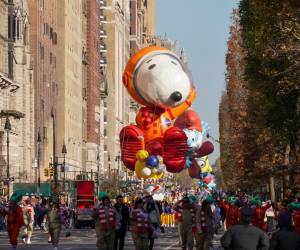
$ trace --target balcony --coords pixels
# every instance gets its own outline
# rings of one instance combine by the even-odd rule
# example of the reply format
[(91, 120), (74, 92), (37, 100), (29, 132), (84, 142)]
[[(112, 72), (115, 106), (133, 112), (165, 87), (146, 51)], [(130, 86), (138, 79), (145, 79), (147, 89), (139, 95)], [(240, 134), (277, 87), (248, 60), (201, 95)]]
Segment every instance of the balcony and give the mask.
[(105, 30), (100, 30), (100, 38), (107, 38), (107, 34)]
[(104, 58), (101, 58), (99, 62), (100, 62), (100, 68), (102, 66), (106, 66), (107, 64), (106, 57), (102, 57)]
[(105, 78), (104, 81), (101, 82), (100, 87), (100, 94), (102, 99), (105, 99), (108, 95), (108, 88), (107, 81)]
[(107, 20), (106, 16), (104, 14), (100, 14), (100, 23), (105, 23)]
[(100, 44), (100, 53), (106, 53), (107, 52), (107, 48), (105, 44)]
[(100, 0), (100, 9), (102, 9), (106, 7), (107, 6), (107, 2), (104, 0)]

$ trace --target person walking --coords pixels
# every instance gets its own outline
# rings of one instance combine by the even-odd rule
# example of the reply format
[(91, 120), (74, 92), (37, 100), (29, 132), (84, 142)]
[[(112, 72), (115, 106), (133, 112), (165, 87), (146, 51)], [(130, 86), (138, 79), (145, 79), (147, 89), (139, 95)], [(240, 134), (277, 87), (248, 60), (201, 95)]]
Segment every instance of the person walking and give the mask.
[(270, 241), (270, 249), (268, 250), (299, 250), (300, 248), (300, 237), (297, 233), (293, 231), (292, 222), (292, 218), (290, 214), (288, 213), (283, 213), (279, 215), (278, 219), (278, 223), (279, 231), (275, 232), (272, 236), (271, 240)]
[(215, 220), (211, 207), (211, 203), (206, 200), (204, 200), (201, 207), (197, 212), (196, 220), (197, 226), (197, 232), (195, 233), (196, 245), (196, 249), (199, 250), (208, 250), (210, 249), (212, 245), (212, 241), (215, 230), (214, 222)]
[(24, 230), (24, 234), (22, 237), (23, 242), (29, 244), (31, 244), (31, 239), (33, 232), (35, 215), (33, 206), (32, 205), (30, 200), (28, 199), (24, 201), (23, 210), (23, 215), (25, 226)]
[(161, 223), (160, 216), (160, 210), (157, 203), (154, 201), (152, 196), (150, 195), (146, 197), (145, 207), (145, 211), (149, 214), (150, 221), (152, 225), (153, 230), (154, 228), (153, 232), (150, 232), (149, 237), (149, 250), (152, 250), (154, 246), (155, 237), (156, 239), (157, 237), (157, 232), (160, 227)]
[(176, 212), (175, 218), (178, 223), (178, 228), (182, 250), (192, 250), (194, 245), (194, 231), (196, 220), (195, 222), (196, 214), (196, 209), (194, 205), (190, 204), (190, 201), (188, 197), (184, 197), (183, 199), (174, 204), (174, 209)]
[(254, 215), (254, 210), (249, 207), (242, 207), (240, 213), (241, 216), (239, 224), (233, 226), (229, 228), (221, 238), (221, 246), (226, 250), (269, 250), (269, 240), (266, 234), (260, 229), (252, 225), (251, 225)]
[(266, 210), (265, 215), (265, 220), (267, 223), (267, 230), (268, 234), (270, 234), (274, 231), (275, 217), (275, 210), (273, 202), (270, 207)]
[(54, 202), (50, 202), (50, 206), (49, 209), (46, 210), (46, 215), (48, 223), (48, 229), (51, 241), (54, 250), (58, 250), (59, 240), (62, 227), (62, 219), (60, 210), (59, 205), (59, 203)]
[(123, 250), (124, 248), (124, 243), (127, 230), (127, 228), (129, 225), (129, 209), (124, 203), (124, 199), (122, 195), (118, 195), (116, 198), (116, 203), (114, 206), (116, 210), (118, 213), (120, 221), (120, 226), (118, 230), (116, 232), (114, 243), (114, 250)]
[(237, 205), (238, 202), (237, 201), (236, 197), (232, 196), (228, 198), (228, 203), (225, 202), (225, 200), (222, 204), (222, 206), (225, 211), (226, 218), (225, 219), (225, 225), (226, 229), (228, 229), (232, 226), (237, 224), (238, 223), (240, 214), (239, 213), (239, 208)]
[(295, 231), (299, 236), (300, 234), (300, 202), (297, 202), (295, 201), (291, 203), (290, 206), (293, 212), (292, 213), (293, 223)]
[(21, 229), (24, 225), (24, 221), (22, 209), (18, 204), (22, 198), (22, 194), (18, 192), (14, 192), (10, 199), (8, 209), (4, 209), (7, 216), (7, 229), (10, 242), (11, 246), (11, 249), (17, 249), (18, 241), (18, 236)]
[(96, 245), (98, 250), (113, 250), (114, 246), (115, 234), (115, 230), (119, 230), (119, 218), (116, 210), (112, 205), (110, 200), (108, 196), (104, 196), (103, 195), (102, 200), (94, 214), (94, 218), (96, 219), (96, 231), (97, 241)]
[(267, 222), (265, 219), (265, 215), (266, 211), (270, 206), (270, 204), (269, 203), (265, 203), (263, 206), (261, 199), (258, 197), (254, 197), (251, 202), (253, 206), (254, 208), (255, 206), (255, 211), (253, 220), (252, 224), (265, 232), (267, 232)]
[(141, 198), (137, 198), (134, 204), (134, 209), (131, 211), (130, 216), (130, 226), (135, 247), (135, 250), (148, 250), (149, 248), (149, 232), (153, 231), (150, 220), (149, 215), (144, 208), (144, 203), (142, 199)]

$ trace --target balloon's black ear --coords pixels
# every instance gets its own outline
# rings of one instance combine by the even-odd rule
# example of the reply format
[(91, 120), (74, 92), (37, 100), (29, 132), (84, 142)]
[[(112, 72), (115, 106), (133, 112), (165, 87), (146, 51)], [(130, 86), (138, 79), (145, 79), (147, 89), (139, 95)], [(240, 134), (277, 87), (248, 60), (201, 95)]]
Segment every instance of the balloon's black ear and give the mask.
[(211, 154), (214, 150), (214, 144), (213, 146), (212, 142), (208, 141), (205, 141), (200, 148), (197, 153), (197, 157), (201, 157)]

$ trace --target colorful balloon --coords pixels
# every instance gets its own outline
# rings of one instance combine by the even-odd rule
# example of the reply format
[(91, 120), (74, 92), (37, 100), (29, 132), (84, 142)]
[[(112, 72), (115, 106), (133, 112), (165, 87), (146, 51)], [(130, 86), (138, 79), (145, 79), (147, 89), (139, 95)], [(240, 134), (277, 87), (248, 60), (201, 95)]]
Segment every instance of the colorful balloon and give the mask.
[[(162, 159), (158, 156), (149, 156), (148, 152), (145, 150), (139, 150), (136, 155), (135, 172), (138, 179), (158, 179), (164, 176), (164, 170), (159, 164), (161, 160)], [(157, 162), (157, 168), (153, 168), (152, 166), (149, 167), (147, 163), (151, 161), (153, 163), (155, 162), (154, 166)], [(151, 158), (151, 160), (148, 159)], [(152, 159), (156, 158), (155, 159), (155, 160)]]
[(152, 167), (157, 167), (159, 164), (159, 159), (156, 157), (158, 156), (152, 155), (148, 157), (146, 162), (147, 166)]
[[(125, 126), (120, 133), (120, 139), (122, 159), (125, 166), (129, 169), (134, 170), (137, 160), (136, 155), (139, 150), (145, 150), (151, 155), (162, 155), (167, 171), (174, 173), (180, 172), (184, 167), (186, 162), (187, 142), (187, 138), (182, 129), (172, 126), (173, 121), (192, 105), (196, 95), (196, 91), (182, 65), (180, 60), (174, 53), (167, 49), (158, 47), (148, 47), (141, 50), (130, 59), (125, 69), (123, 76), (123, 83), (132, 98), (142, 106), (137, 113), (136, 120), (136, 125)], [(152, 160), (148, 160), (152, 163), (148, 165), (153, 167)], [(174, 68), (174, 63), (178, 66)]]

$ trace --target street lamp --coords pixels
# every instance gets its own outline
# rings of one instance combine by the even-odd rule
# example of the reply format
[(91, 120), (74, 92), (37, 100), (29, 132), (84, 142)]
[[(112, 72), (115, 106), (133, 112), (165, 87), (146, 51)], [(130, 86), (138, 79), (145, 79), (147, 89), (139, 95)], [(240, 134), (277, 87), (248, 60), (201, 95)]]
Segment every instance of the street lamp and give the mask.
[(9, 161), (9, 134), (11, 130), (12, 130), (11, 125), (9, 118), (10, 117), (6, 117), (6, 119), (4, 129), (7, 133), (7, 182), (8, 198), (10, 194), (10, 182), (9, 177), (10, 179)]
[(38, 132), (37, 139), (38, 151), (37, 162), (38, 178), (38, 195), (40, 192), (40, 145), (42, 141), (41, 138), (39, 130)]
[(97, 159), (96, 157), (97, 163), (97, 177), (98, 175), (97, 184), (97, 194), (99, 194), (99, 185), (100, 171), (100, 160), (99, 149), (97, 152)]
[(118, 162), (118, 166), (117, 177), (117, 181), (118, 189), (120, 189), (120, 164), (121, 156), (119, 151), (118, 154), (115, 158), (115, 162)]
[(64, 192), (66, 192), (66, 182), (65, 184), (66, 180), (66, 165), (65, 167), (66, 163), (65, 158), (66, 158), (67, 150), (65, 143), (64, 142), (62, 147), (63, 161), (63, 167), (62, 167), (64, 175), (63, 173), (63, 184)]
[(51, 109), (52, 125), (52, 126), (53, 146), (53, 155), (52, 164), (54, 172), (54, 184), (52, 188), (52, 197), (55, 199), (53, 200), (58, 200), (58, 173), (57, 169), (56, 154), (56, 139), (55, 122), (55, 112), (53, 108)]
[(109, 176), (109, 180), (111, 177), (111, 162), (110, 155), (108, 152), (108, 162), (109, 170), (108, 168), (109, 172), (108, 174)]

